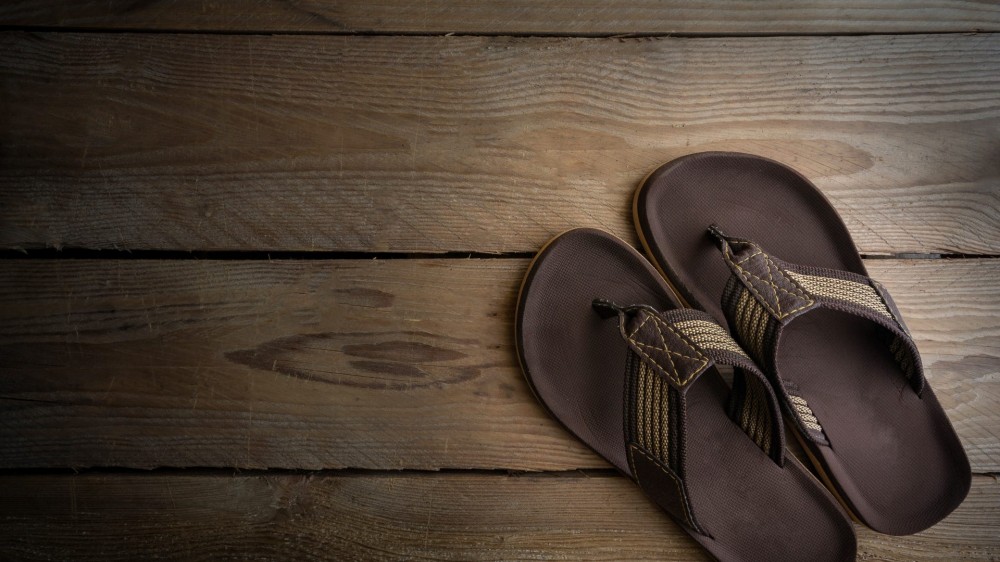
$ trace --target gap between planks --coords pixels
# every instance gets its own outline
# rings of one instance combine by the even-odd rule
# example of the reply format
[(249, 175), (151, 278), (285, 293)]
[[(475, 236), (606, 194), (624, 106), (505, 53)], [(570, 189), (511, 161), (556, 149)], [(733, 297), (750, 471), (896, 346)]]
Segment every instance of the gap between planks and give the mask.
[(587, 33), (583, 32), (459, 32), (431, 31), (427, 32), (413, 31), (298, 31), (257, 29), (249, 30), (163, 28), (152, 29), (135, 27), (131, 28), (35, 25), (0, 25), (0, 32), (102, 34), (220, 35), (271, 37), (271, 36), (332, 37), (485, 37), (593, 39), (715, 39), (768, 38), (854, 37), (926, 35), (958, 35), (963, 36), (996, 33), (999, 30), (972, 29), (966, 30), (895, 31), (767, 32), (638, 32), (634, 33), (612, 32)]
[[(27, 250), (0, 250), (0, 259), (85, 260), (99, 259), (112, 260), (201, 260), (205, 261), (306, 260), (363, 260), (424, 259), (531, 259), (536, 252), (505, 252), (499, 253), (458, 251), (434, 253), (406, 252), (353, 252), (331, 251), (201, 251), (165, 250), (127, 250), (68, 248), (43, 248)], [(976, 254), (939, 254), (901, 253), (897, 254), (860, 254), (863, 259), (922, 259), (1000, 259), (1000, 255)], [(641, 253), (642, 247), (632, 247)]]

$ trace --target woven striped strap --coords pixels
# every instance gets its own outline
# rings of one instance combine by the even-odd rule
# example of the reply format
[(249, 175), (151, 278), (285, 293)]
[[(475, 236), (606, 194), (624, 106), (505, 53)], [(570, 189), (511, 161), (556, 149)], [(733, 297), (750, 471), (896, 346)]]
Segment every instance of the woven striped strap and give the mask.
[(628, 347), (625, 378), (624, 436), (631, 470), (639, 485), (661, 506), (694, 531), (702, 532), (688, 502), (684, 479), (687, 424), (698, 422), (687, 418), (686, 393), (700, 376), (716, 364), (734, 366), (734, 387), (729, 405), (729, 415), (765, 453), (781, 466), (784, 461), (784, 436), (779, 405), (764, 375), (722, 326), (705, 313), (687, 308), (662, 312), (645, 305), (622, 306), (603, 300), (596, 300), (593, 307), (605, 318), (618, 317), (621, 334)]
[(769, 255), (755, 242), (725, 235), (714, 225), (708, 229), (715, 239), (732, 274), (723, 292), (722, 308), (737, 340), (770, 378), (787, 411), (803, 433), (819, 444), (829, 444), (821, 424), (795, 386), (779, 376), (775, 362), (782, 329), (793, 319), (812, 310), (823, 308), (837, 310), (870, 320), (882, 328), (886, 342), (906, 378), (918, 395), (922, 393), (925, 383), (919, 354), (895, 304), (883, 286), (869, 277), (851, 272), (791, 264)]

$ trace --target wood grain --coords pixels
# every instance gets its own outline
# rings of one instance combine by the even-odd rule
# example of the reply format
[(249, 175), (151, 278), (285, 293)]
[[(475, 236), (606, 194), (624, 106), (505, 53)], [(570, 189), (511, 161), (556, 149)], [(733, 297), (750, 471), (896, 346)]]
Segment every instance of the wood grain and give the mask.
[(287, 0), (226, 1), (176, 0), (169, 2), (135, 2), (131, 0), (89, 0), (73, 2), (9, 0), (0, 5), (0, 25), (113, 29), (345, 33), (368, 32), (391, 33), (489, 33), (599, 35), (630, 33), (707, 34), (762, 34), (931, 32), (1000, 30), (1000, 8), (993, 3), (962, 0), (928, 0), (916, 4), (902, 0), (804, 1), (704, 1), (700, 2), (639, 0), (541, 2), (526, 0), (497, 0), (469, 2), (382, 0), (361, 3), (326, 0), (291, 1)]
[[(457, 474), (346, 476), (259, 475), (251, 476), (192, 476), (154, 474), (148, 475), (0, 476), (0, 556), (6, 559), (62, 560), (211, 559), (267, 560), (280, 559), (380, 560), (413, 559), (452, 560), (708, 560), (707, 554), (624, 478), (616, 476), (554, 475), (514, 476)], [(1000, 524), (1000, 485), (993, 477), (975, 477), (969, 497), (952, 515), (928, 531), (908, 537), (885, 537), (858, 526), (858, 560), (985, 561), (1000, 557), (1000, 542), (995, 532)]]
[(814, 180), (842, 214), (864, 253), (1000, 253), (1000, 34), (696, 39), (619, 39), (9, 33), (0, 34), (0, 248), (74, 247), (136, 249), (529, 252), (563, 229), (593, 225), (632, 239), (629, 204), (632, 188), (656, 164), (703, 149), (754, 152), (786, 162)]
[[(608, 466), (568, 434), (539, 407), (522, 379), (511, 341), (514, 299), (527, 260), (407, 260), (204, 261), (200, 260), (8, 260), (0, 275), (0, 468), (119, 466), (143, 468), (173, 467), (434, 469), (455, 468), (553, 470)], [(1000, 471), (1000, 260), (978, 260), (871, 260), (871, 272), (893, 292), (923, 353), (927, 375), (967, 449), (975, 472)]]

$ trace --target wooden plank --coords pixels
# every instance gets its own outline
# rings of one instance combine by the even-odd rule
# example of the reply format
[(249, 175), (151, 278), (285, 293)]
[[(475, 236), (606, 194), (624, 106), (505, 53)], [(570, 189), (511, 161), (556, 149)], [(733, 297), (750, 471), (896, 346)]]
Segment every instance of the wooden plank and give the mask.
[(464, 33), (605, 35), (634, 33), (701, 34), (763, 34), (931, 32), (1000, 30), (1000, 9), (995, 4), (960, 0), (923, 1), (918, 5), (900, 0), (874, 0), (789, 2), (776, 0), (723, 2), (719, 0), (702, 2), (635, 0), (543, 2), (524, 0), (499, 0), (468, 2), (382, 0), (362, 3), (313, 0), (302, 3), (272, 0), (212, 2), (209, 8), (202, 0), (174, 0), (167, 4), (154, 2), (136, 3), (131, 0), (90, 0), (74, 2), (10, 0), (0, 5), (0, 25), (112, 29), (346, 33), (367, 32), (392, 33)]
[(637, 40), (485, 37), (373, 37), (128, 34), (5, 33), (0, 44), (0, 248), (71, 247), (142, 249), (534, 252), (549, 236), (575, 226), (597, 226), (631, 239), (630, 195), (637, 182), (656, 165), (683, 154), (705, 150), (741, 150), (784, 160), (817, 182), (842, 214), (864, 253), (1000, 253), (1000, 34)]
[[(276, 559), (386, 560), (391, 559), (480, 560), (546, 559), (573, 560), (708, 560), (708, 555), (624, 478), (616, 476), (514, 476), (451, 474), (427, 475), (315, 476), (298, 475), (227, 476), (129, 475), (31, 476), (0, 476), (0, 556), (6, 559), (62, 560), (211, 559), (269, 560)], [(858, 526), (859, 560), (995, 560), (1000, 554), (1000, 485), (993, 477), (975, 477), (969, 497), (952, 515), (928, 531), (907, 538), (880, 535)]]
[[(513, 303), (527, 260), (450, 260), (219, 261), (89, 260), (7, 260), (0, 279), (0, 468), (116, 466), (146, 468), (162, 466), (319, 469), (323, 468), (420, 469), (457, 468), (551, 470), (608, 466), (545, 414), (524, 383), (512, 347)], [(978, 260), (872, 260), (871, 269), (893, 292), (922, 351), (928, 376), (968, 450), (975, 471), (1000, 471), (1000, 260)]]

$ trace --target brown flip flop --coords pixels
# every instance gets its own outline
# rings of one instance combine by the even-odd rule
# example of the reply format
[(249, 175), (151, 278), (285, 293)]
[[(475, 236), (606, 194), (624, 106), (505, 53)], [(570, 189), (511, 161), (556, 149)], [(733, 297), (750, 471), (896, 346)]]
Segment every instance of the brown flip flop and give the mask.
[[(566, 428), (632, 480), (716, 558), (724, 560), (854, 560), (856, 544), (852, 524), (828, 491), (795, 458), (785, 456), (781, 409), (764, 376), (721, 326), (706, 313), (682, 308), (656, 270), (637, 251), (608, 233), (580, 228), (560, 235), (543, 247), (529, 267), (518, 297), (515, 340), (521, 366), (536, 397)], [(725, 384), (715, 364), (734, 366), (733, 391)]]
[(970, 487), (970, 467), (961, 443), (923, 375), (920, 357), (899, 312), (883, 286), (869, 278), (849, 232), (831, 204), (807, 179), (778, 162), (747, 154), (711, 152), (691, 155), (669, 162), (651, 173), (634, 194), (634, 219), (644, 246), (667, 280), (690, 306), (706, 312), (729, 329), (769, 378), (794, 431), (826, 483), (858, 520), (879, 532), (900, 535), (918, 532), (940, 521), (961, 503)]

